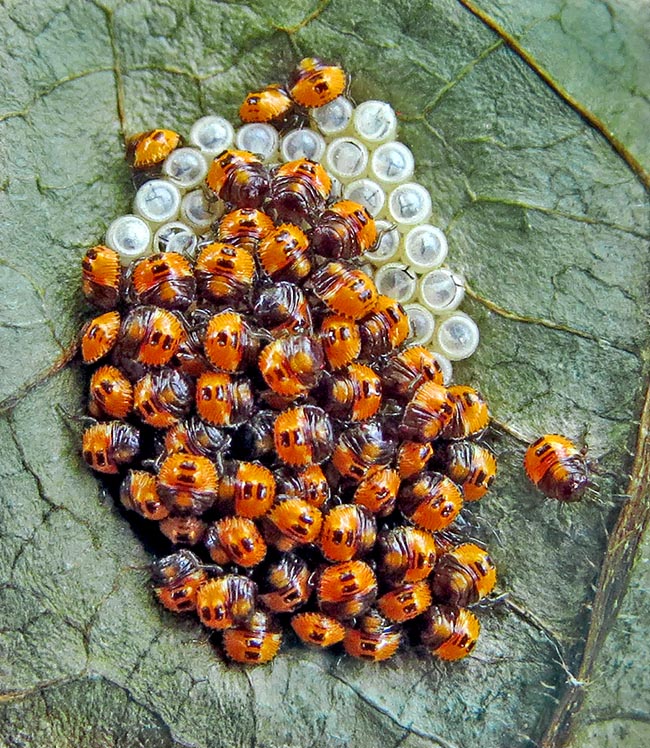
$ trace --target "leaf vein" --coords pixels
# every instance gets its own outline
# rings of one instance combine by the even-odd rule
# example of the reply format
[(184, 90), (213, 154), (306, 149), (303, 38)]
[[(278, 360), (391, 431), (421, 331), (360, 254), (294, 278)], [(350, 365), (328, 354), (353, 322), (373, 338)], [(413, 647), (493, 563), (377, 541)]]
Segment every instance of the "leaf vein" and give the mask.
[(548, 71), (540, 65), (521, 43), (487, 13), (474, 4), (471, 0), (459, 0), (457, 1), (498, 36), (551, 90), (578, 114), (608, 142), (610, 146), (635, 174), (646, 190), (650, 191), (650, 174), (619, 139), (611, 131), (606, 124), (589, 109), (582, 104), (554, 79)]

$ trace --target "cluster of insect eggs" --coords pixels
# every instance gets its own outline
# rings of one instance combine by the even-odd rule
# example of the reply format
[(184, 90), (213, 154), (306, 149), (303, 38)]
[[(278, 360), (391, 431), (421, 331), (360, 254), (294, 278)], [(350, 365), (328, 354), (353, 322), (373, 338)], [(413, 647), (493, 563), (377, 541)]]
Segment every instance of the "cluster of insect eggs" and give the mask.
[[(243, 121), (266, 119), (280, 104), (288, 108), (270, 117), (276, 125), (308, 107), (319, 130), (291, 129), (281, 143), (284, 165), (271, 169), (253, 151), (275, 160), (279, 137), (273, 123), (254, 121), (239, 129), (233, 150), (233, 127), (220, 117), (201, 118), (192, 129), (189, 148), (169, 129), (137, 135), (129, 149), (137, 181), (136, 214), (112, 222), (104, 245), (90, 249), (83, 261), (83, 288), (88, 299), (104, 311), (85, 325), (81, 353), (86, 364), (101, 363), (90, 379), (89, 413), (99, 421), (84, 432), (83, 455), (93, 470), (120, 475), (139, 458), (123, 478), (119, 495), (125, 507), (156, 523), (178, 550), (154, 564), (154, 590), (165, 607), (177, 612), (196, 611), (204, 626), (222, 632), (225, 651), (236, 662), (263, 663), (275, 657), (283, 635), (276, 616), (285, 617), (304, 643), (325, 647), (341, 642), (349, 654), (376, 661), (391, 657), (414, 618), (421, 643), (441, 659), (458, 659), (470, 653), (477, 640), (480, 624), (469, 608), (493, 590), (496, 570), (486, 550), (471, 542), (459, 543), (453, 524), (465, 501), (476, 501), (488, 490), (496, 470), (495, 456), (477, 439), (488, 425), (487, 403), (471, 387), (449, 386), (449, 357), (468, 356), (478, 340), (468, 322), (448, 347), (432, 351), (419, 344), (435, 305), (426, 293), (410, 321), (402, 304), (381, 291), (386, 266), (385, 238), (394, 231), (404, 259), (420, 272), (445, 260), (444, 234), (425, 222), (431, 214), (408, 165), (388, 197), (391, 224), (383, 235), (373, 202), (347, 189), (357, 181), (350, 155), (331, 147), (359, 143), (371, 154), (372, 172), (377, 180), (392, 173), (383, 160), (401, 162), (395, 154), (376, 158), (383, 144), (399, 147), (389, 105), (369, 101), (354, 109), (343, 95), (346, 77), (339, 67), (305, 59), (285, 87), (273, 86), (247, 97), (241, 112)], [(402, 205), (426, 204), (415, 220), (390, 197), (403, 185), (416, 190)], [(374, 279), (360, 268), (369, 256), (380, 267)], [(332, 198), (331, 172), (344, 187), (339, 200)], [(411, 236), (426, 236), (415, 253)], [(323, 139), (323, 153), (309, 151)], [(276, 145), (262, 149), (265, 135)], [(357, 138), (344, 135), (353, 124)]]
[[(434, 349), (449, 381), (453, 362), (471, 356), (479, 342), (478, 328), (469, 316), (458, 309), (465, 295), (463, 276), (445, 266), (448, 248), (445, 234), (431, 222), (432, 203), (428, 190), (413, 180), (414, 158), (409, 148), (397, 139), (397, 117), (389, 103), (369, 100), (356, 106), (343, 94), (315, 108), (320, 100), (298, 89), (299, 107), (288, 94), (291, 85), (270, 87), (247, 97), (240, 112), (244, 125), (236, 130), (225, 118), (214, 115), (202, 117), (191, 127), (186, 147), (181, 145), (178, 135), (170, 130), (158, 130), (152, 146), (133, 154), (145, 167), (155, 153), (173, 145), (154, 179), (147, 179), (136, 194), (132, 214), (116, 218), (107, 231), (106, 240), (128, 263), (150, 252), (167, 249), (190, 253), (227, 207), (223, 201), (207, 195), (203, 187), (209, 162), (225, 148), (254, 152), (265, 165), (272, 166), (305, 158), (321, 163), (333, 180), (332, 194), (363, 204), (376, 221), (379, 237), (372, 249), (363, 255), (364, 269), (373, 277), (379, 291), (401, 302), (407, 312), (414, 333), (413, 341)], [(331, 93), (347, 81), (345, 75), (336, 77), (336, 87), (323, 89)]]

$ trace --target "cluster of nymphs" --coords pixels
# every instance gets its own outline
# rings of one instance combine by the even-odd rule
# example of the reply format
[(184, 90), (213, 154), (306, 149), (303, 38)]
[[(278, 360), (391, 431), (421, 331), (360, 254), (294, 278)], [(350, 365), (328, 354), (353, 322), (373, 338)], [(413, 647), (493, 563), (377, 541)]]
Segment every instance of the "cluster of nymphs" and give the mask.
[[(338, 212), (349, 201), (361, 204), (375, 221), (375, 243), (361, 254), (363, 269), (372, 276), (379, 292), (395, 299), (403, 305), (414, 333), (412, 341), (434, 349), (447, 379), (451, 378), (452, 362), (466, 358), (475, 351), (479, 339), (477, 326), (467, 314), (458, 310), (465, 293), (463, 277), (445, 265), (448, 249), (445, 234), (431, 222), (432, 202), (428, 189), (413, 180), (415, 163), (410, 149), (397, 139), (397, 117), (392, 107), (384, 101), (366, 101), (356, 106), (342, 93), (348, 79), (340, 68), (305, 61), (284, 88), (276, 86), (248, 95), (239, 113), (245, 124), (236, 129), (223, 116), (205, 115), (192, 125), (185, 145), (176, 131), (156, 130), (131, 141), (130, 155), (139, 172), (132, 214), (120, 216), (109, 226), (105, 241), (128, 263), (149, 253), (168, 250), (192, 254), (229, 207), (226, 202), (204, 186), (209, 166), (215, 157), (228, 150), (249, 165), (238, 170), (252, 177), (239, 193), (240, 204), (253, 208), (268, 203), (270, 176), (280, 167), (291, 173), (296, 162), (304, 158), (322, 165), (330, 181), (317, 184), (329, 206), (339, 201)], [(213, 173), (213, 181), (222, 177)]]
[[(94, 471), (120, 476), (122, 505), (144, 517), (171, 542), (173, 552), (154, 563), (154, 592), (165, 607), (179, 613), (194, 612), (208, 629), (223, 632), (224, 651), (235, 661), (256, 664), (271, 661), (281, 644), (284, 621), (304, 643), (324, 648), (341, 642), (349, 655), (377, 661), (389, 658), (407, 638), (420, 642), (434, 655), (451, 661), (471, 653), (479, 633), (479, 622), (470, 608), (493, 590), (497, 572), (486, 550), (462, 537), (456, 520), (465, 502), (477, 501), (487, 492), (497, 470), (494, 454), (478, 440), (490, 421), (486, 402), (472, 387), (448, 384), (439, 354), (417, 343), (403, 304), (385, 294), (362, 268), (364, 254), (379, 249), (381, 236), (373, 216), (360, 201), (332, 198), (332, 180), (324, 165), (302, 156), (271, 169), (252, 152), (228, 148), (215, 153), (208, 167), (193, 169), (178, 135), (165, 129), (136, 135), (128, 150), (139, 188), (141, 214), (110, 227), (105, 244), (90, 248), (82, 261), (84, 295), (103, 312), (85, 325), (81, 343), (82, 360), (92, 367), (87, 410), (96, 421), (83, 434), (83, 457)], [(302, 62), (285, 89), (275, 86), (247, 97), (241, 116), (266, 120), (278, 101), (288, 108), (270, 118), (277, 124), (296, 112), (341, 100), (347, 78), (341, 69), (311, 58)], [(169, 196), (160, 173), (174, 174), (190, 196), (198, 191), (204, 225), (199, 232), (182, 223), (157, 234), (152, 254), (151, 233)], [(140, 238), (134, 220), (147, 228)]]

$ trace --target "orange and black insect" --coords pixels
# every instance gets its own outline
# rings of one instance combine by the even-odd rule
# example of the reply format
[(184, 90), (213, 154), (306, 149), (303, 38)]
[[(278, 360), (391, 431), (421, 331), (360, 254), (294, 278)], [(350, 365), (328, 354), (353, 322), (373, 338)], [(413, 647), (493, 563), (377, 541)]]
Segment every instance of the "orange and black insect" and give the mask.
[(377, 610), (372, 609), (359, 620), (354, 627), (347, 627), (343, 644), (346, 652), (351, 656), (373, 662), (385, 661), (395, 654), (400, 644), (402, 634), (399, 626), (386, 620)]
[(451, 419), (440, 434), (440, 438), (447, 440), (457, 440), (479, 435), (487, 428), (490, 418), (487, 403), (483, 397), (472, 387), (461, 385), (453, 385), (448, 388), (448, 392), (453, 402), (453, 413)]
[(411, 400), (406, 405), (399, 429), (399, 434), (402, 439), (423, 442), (430, 442), (439, 437), (442, 430), (450, 421), (453, 414), (453, 401), (450, 396), (447, 388), (433, 381), (428, 381), (417, 389)]
[(443, 385), (443, 373), (433, 353), (423, 346), (409, 346), (403, 350), (392, 354), (381, 374), (384, 388), (393, 397), (400, 399), (411, 399), (419, 387), (426, 382), (432, 381), (441, 386)]
[(339, 65), (329, 65), (317, 57), (302, 59), (289, 78), (289, 93), (295, 102), (301, 106), (311, 108), (319, 108), (332, 101), (346, 90), (347, 78), (345, 71)]
[(118, 344), (113, 351), (114, 362), (131, 378), (140, 379), (146, 372), (147, 367), (161, 367), (167, 365), (176, 353), (185, 334), (182, 324), (174, 312), (153, 306), (138, 306), (131, 309), (121, 325)]
[(496, 457), (490, 449), (478, 443), (467, 441), (460, 441), (446, 445), (440, 454), (441, 464), (445, 473), (462, 489), (465, 500), (474, 501), (481, 499), (489, 489), (495, 479), (497, 467)]
[(353, 501), (357, 505), (363, 506), (373, 514), (379, 517), (389, 516), (394, 510), (400, 485), (400, 476), (394, 469), (387, 467), (376, 467), (370, 469), (365, 477), (359, 484), (354, 493)]
[(291, 553), (285, 553), (279, 560), (269, 565), (265, 573), (258, 598), (261, 603), (270, 610), (277, 613), (292, 613), (308, 601), (313, 589), (312, 572), (306, 561)]
[(88, 249), (82, 261), (82, 288), (85, 298), (99, 308), (108, 310), (114, 309), (120, 299), (123, 277), (119, 255), (116, 251), (103, 245), (99, 245)]
[(423, 472), (401, 483), (398, 501), (398, 505), (404, 516), (419, 526), (432, 532), (436, 532), (445, 529), (455, 520), (463, 506), (463, 498), (460, 488), (448, 477), (436, 472)]
[(496, 584), (496, 567), (486, 550), (472, 543), (464, 543), (441, 555), (437, 563), (431, 579), (431, 589), (435, 600), (446, 604), (463, 607), (474, 604), (491, 592)]
[(254, 316), (258, 323), (276, 337), (285, 334), (308, 334), (312, 332), (312, 317), (310, 307), (302, 290), (299, 286), (288, 282), (280, 282), (271, 286), (261, 289), (254, 308)]
[(170, 555), (156, 560), (152, 565), (152, 580), (156, 597), (168, 609), (176, 613), (192, 611), (196, 608), (196, 599), (197, 591), (207, 580), (207, 573), (196, 555), (189, 551), (184, 549)]
[(202, 540), (208, 528), (208, 524), (198, 517), (189, 515), (172, 515), (160, 521), (159, 526), (160, 531), (174, 545), (181, 545), (194, 546), (199, 544)]
[(333, 508), (325, 515), (319, 544), (322, 554), (327, 560), (335, 562), (348, 561), (359, 558), (367, 553), (374, 547), (377, 531), (376, 521), (372, 515), (362, 507), (348, 504), (344, 504)]
[(209, 580), (199, 588), (196, 598), (196, 607), (199, 618), (204, 625), (213, 629), (224, 630), (243, 623), (250, 619), (255, 611), (255, 602), (257, 591), (257, 586), (253, 581), (244, 576), (233, 574), (229, 574)]
[(249, 620), (224, 631), (222, 643), (226, 655), (235, 662), (252, 665), (265, 664), (274, 659), (282, 643), (282, 629), (270, 614), (260, 611), (256, 611)]
[(274, 502), (276, 494), (276, 478), (269, 468), (254, 462), (234, 461), (227, 461), (220, 472), (219, 500), (225, 503), (229, 511), (234, 511), (236, 515), (251, 519), (261, 517), (270, 509)]
[(374, 282), (366, 273), (350, 264), (341, 262), (330, 262), (315, 271), (311, 279), (315, 295), (334, 313), (356, 320), (363, 318), (375, 309), (379, 297)]
[(325, 411), (315, 406), (308, 405), (292, 408), (281, 413), (277, 416), (274, 426), (274, 438), (277, 455), (285, 464), (303, 467), (314, 464), (319, 464), (329, 457), (334, 446), (334, 435), (331, 422)]
[(381, 406), (382, 398), (381, 379), (375, 371), (368, 366), (357, 364), (350, 364), (344, 371), (325, 377), (321, 400), (326, 406), (328, 412), (333, 418), (353, 422), (364, 421), (375, 416)]
[(89, 392), (88, 411), (94, 418), (108, 418), (122, 419), (126, 418), (133, 408), (133, 386), (121, 371), (113, 366), (102, 366), (94, 372), (91, 378)]
[(82, 442), (82, 453), (85, 460), (92, 469), (99, 472), (111, 474), (117, 474), (121, 467), (133, 461), (140, 451), (140, 435), (138, 429), (120, 421), (116, 420), (94, 424), (84, 431)]
[(320, 337), (326, 358), (332, 370), (336, 370), (352, 363), (359, 355), (361, 351), (361, 336), (358, 324), (353, 320), (341, 315), (332, 314), (323, 318), (320, 329)]
[(267, 548), (266, 543), (252, 520), (244, 517), (230, 516), (221, 519), (210, 525), (203, 540), (206, 548), (212, 560), (218, 564), (224, 564), (233, 563), (246, 568), (257, 566), (266, 556)]
[(216, 303), (241, 301), (251, 289), (256, 275), (255, 261), (252, 253), (243, 247), (219, 242), (214, 242), (203, 247), (197, 258), (195, 269), (195, 274), (200, 294), (208, 300)]
[(333, 259), (352, 259), (371, 249), (377, 240), (377, 232), (375, 222), (365, 207), (358, 203), (348, 200), (341, 200), (328, 207), (321, 215), (310, 235), (310, 244), (313, 252), (318, 255)]
[(235, 426), (244, 422), (252, 415), (254, 405), (253, 392), (249, 380), (242, 378), (238, 379), (225, 372), (213, 372), (209, 371), (200, 376), (196, 384), (196, 406), (199, 416), (213, 425), (226, 427)]
[(269, 207), (280, 220), (298, 224), (304, 220), (312, 222), (323, 209), (330, 195), (332, 184), (331, 180), (323, 166), (316, 162), (308, 159), (300, 159), (283, 164), (272, 175)]
[(151, 255), (140, 260), (132, 266), (128, 274), (130, 285), (129, 293), (137, 304), (150, 304), (169, 309), (186, 310), (195, 299), (196, 289), (196, 283), (191, 266), (186, 258), (175, 252), (162, 252)]
[(318, 576), (316, 588), (317, 600), (320, 610), (326, 614), (341, 620), (355, 618), (363, 614), (373, 603), (377, 594), (377, 579), (371, 567), (360, 559), (333, 564), (322, 569)]
[(586, 457), (586, 449), (580, 449), (566, 437), (558, 434), (546, 434), (530, 444), (526, 451), (524, 462), (526, 474), (536, 487), (547, 496), (563, 502), (574, 502), (580, 500), (589, 486), (590, 481), (589, 466)]
[(424, 470), (434, 455), (434, 449), (430, 442), (423, 443), (414, 441), (403, 441), (398, 448), (396, 462), (400, 478), (405, 479), (413, 476)]
[(323, 648), (329, 647), (342, 641), (345, 635), (345, 627), (337, 619), (320, 612), (313, 611), (296, 614), (291, 619), (291, 625), (294, 631), (303, 643)]
[(181, 143), (181, 138), (179, 134), (169, 129), (155, 129), (134, 135), (127, 140), (127, 159), (134, 170), (149, 169), (162, 163), (172, 151), (176, 149)]
[(394, 443), (385, 437), (381, 425), (376, 421), (367, 421), (352, 426), (341, 433), (332, 455), (332, 463), (340, 475), (359, 482), (367, 476), (371, 468), (388, 466), (394, 454)]
[(303, 499), (299, 498), (287, 498), (279, 501), (270, 509), (265, 518), (267, 522), (267, 540), (282, 552), (291, 551), (297, 546), (316, 542), (320, 536), (322, 525), (322, 514), (320, 510)]
[(134, 406), (137, 413), (143, 422), (156, 428), (167, 428), (175, 424), (190, 411), (194, 397), (194, 387), (191, 379), (175, 369), (164, 368), (157, 371), (149, 373), (137, 382), (134, 389)]
[(410, 620), (420, 615), (431, 606), (432, 598), (429, 586), (426, 581), (418, 581), (400, 585), (382, 595), (377, 601), (377, 608), (389, 620), (400, 623)]
[(278, 494), (291, 498), (301, 498), (317, 508), (321, 508), (329, 501), (331, 493), (329, 484), (320, 465), (310, 465), (295, 471), (288, 469), (281, 471), (276, 471), (275, 475), (278, 479)]
[(237, 208), (259, 208), (269, 193), (270, 180), (268, 170), (258, 157), (249, 152), (240, 150), (225, 150), (216, 156), (209, 168), (206, 180), (207, 186), (211, 192), (226, 203), (230, 203)]
[(264, 270), (272, 280), (282, 280), (298, 282), (307, 277), (311, 271), (312, 265), (309, 255), (309, 240), (300, 227), (289, 223), (283, 223), (265, 236), (260, 242), (257, 248), (257, 256)]
[(249, 364), (256, 360), (259, 344), (259, 337), (255, 334), (242, 314), (231, 311), (225, 311), (212, 316), (208, 323), (203, 342), (204, 351), (209, 361), (215, 368), (230, 372), (242, 370)]
[(465, 608), (442, 605), (434, 605), (423, 615), (423, 624), (421, 634), (421, 641), (433, 655), (441, 659), (450, 661), (462, 659), (472, 652), (478, 640), (480, 632), (480, 623), (474, 614)]
[(372, 311), (362, 319), (359, 325), (362, 343), (361, 358), (371, 359), (388, 354), (397, 349), (408, 337), (410, 330), (408, 317), (403, 307), (398, 301), (380, 293)]
[(318, 382), (323, 372), (324, 366), (324, 355), (320, 342), (306, 335), (293, 335), (276, 339), (263, 348), (259, 357), (259, 369), (267, 385), (275, 392), (287, 398), (293, 399), (301, 395), (307, 394)]
[(230, 448), (230, 438), (219, 428), (204, 421), (195, 414), (177, 423), (167, 430), (165, 434), (164, 446), (167, 454), (176, 453), (186, 453), (204, 456), (214, 461), (218, 460)]
[(227, 213), (220, 219), (217, 233), (218, 241), (243, 248), (254, 254), (261, 240), (274, 229), (274, 224), (271, 218), (259, 209), (242, 208)]
[(157, 481), (155, 475), (143, 470), (129, 470), (120, 487), (120, 501), (126, 509), (133, 511), (147, 519), (157, 521), (165, 519), (170, 512), (160, 499), (157, 490)]
[(295, 104), (288, 93), (282, 86), (275, 84), (258, 91), (248, 93), (239, 110), (240, 119), (246, 123), (256, 122), (269, 123), (279, 123), (288, 118)]
[(379, 534), (377, 545), (378, 551), (378, 567), (384, 580), (393, 585), (401, 585), (426, 579), (430, 574), (435, 566), (437, 554), (436, 542), (433, 535), (419, 528), (408, 526), (399, 526)]
[(206, 457), (181, 453), (168, 455), (161, 464), (158, 476), (158, 493), (170, 511), (176, 514), (185, 514), (200, 515), (209, 509), (217, 498), (218, 477), (214, 464)]
[(109, 311), (92, 319), (82, 328), (81, 345), (82, 360), (87, 364), (94, 363), (109, 353), (117, 342), (120, 332), (120, 314), (116, 311)]

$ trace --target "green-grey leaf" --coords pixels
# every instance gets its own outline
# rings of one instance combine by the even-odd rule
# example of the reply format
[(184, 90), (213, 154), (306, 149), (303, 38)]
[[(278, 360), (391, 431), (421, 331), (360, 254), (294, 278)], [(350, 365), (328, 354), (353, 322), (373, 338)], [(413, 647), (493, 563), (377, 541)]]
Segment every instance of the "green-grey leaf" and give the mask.
[(550, 0), (535, 0), (522, 4), (482, 1), (475, 3), (518, 39), (540, 65), (550, 72), (554, 79), (576, 99), (597, 115), (616, 138), (621, 141), (646, 169), (650, 168), (650, 147), (647, 136), (647, 126), (650, 121), (650, 82), (644, 72), (648, 58), (647, 30), (650, 23), (650, 7), (635, 0), (618, 0), (614, 3), (603, 3), (596, 0), (581, 0), (567, 3)]
[[(632, 1), (570, 3), (448, 0), (382, 3), (375, 1), (217, 3), (208, 0), (34, 1), (4, 3), (2, 19), (2, 101), (0, 113), (0, 344), (1, 472), (0, 637), (0, 744), (10, 746), (168, 746), (361, 747), (380, 745), (507, 748), (540, 744), (550, 724), (567, 716), (556, 705), (580, 669), (597, 578), (632, 466), (648, 349), (648, 213), (647, 84), (638, 72), (647, 67), (650, 33)], [(497, 488), (476, 510), (478, 536), (488, 541), (511, 600), (481, 612), (483, 632), (476, 656), (454, 666), (437, 664), (413, 650), (382, 666), (373, 666), (288, 644), (273, 665), (248, 671), (225, 664), (196, 622), (166, 614), (150, 597), (146, 567), (149, 558), (132, 529), (80, 460), (77, 415), (83, 410), (83, 373), (75, 362), (65, 365), (86, 309), (79, 297), (79, 259), (115, 216), (129, 209), (132, 192), (123, 158), (123, 137), (145, 127), (172, 126), (184, 132), (200, 115), (215, 111), (233, 117), (247, 88), (280, 79), (306, 53), (338, 60), (353, 74), (353, 96), (388, 98), (402, 117), (401, 137), (415, 151), (418, 179), (432, 190), (435, 222), (448, 231), (451, 264), (466, 274), (472, 292), (465, 308), (479, 321), (483, 342), (474, 359), (457, 368), (457, 380), (478, 384), (505, 430), (493, 438), (501, 460)], [(578, 746), (647, 746), (650, 715), (646, 637), (649, 607), (642, 564), (602, 655), (575, 726)], [(522, 444), (510, 435), (561, 431), (577, 438), (586, 429), (592, 453), (600, 459), (599, 495), (575, 506), (557, 506), (531, 489), (521, 470)]]

